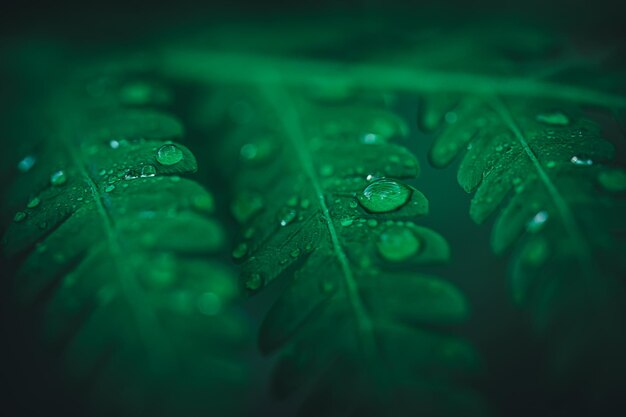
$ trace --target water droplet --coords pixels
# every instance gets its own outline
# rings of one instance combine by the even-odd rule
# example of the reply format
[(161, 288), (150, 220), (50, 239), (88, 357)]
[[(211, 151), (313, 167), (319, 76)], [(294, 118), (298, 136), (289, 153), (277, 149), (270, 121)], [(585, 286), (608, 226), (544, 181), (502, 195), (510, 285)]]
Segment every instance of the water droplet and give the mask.
[(256, 273), (251, 273), (245, 281), (245, 286), (248, 290), (255, 291), (259, 289), (263, 284), (263, 280), (260, 274)]
[(554, 168), (556, 166), (556, 162), (554, 161), (549, 161), (546, 163), (546, 167), (552, 169), (550, 168)]
[(120, 146), (120, 142), (116, 140), (111, 140), (109, 143), (110, 147), (113, 149), (118, 149)]
[(113, 191), (115, 188), (115, 186), (113, 185), (108, 185), (105, 189), (104, 191), (108, 193)]
[(535, 215), (528, 223), (526, 227), (528, 231), (532, 233), (537, 232), (542, 229), (543, 226), (548, 219), (549, 215), (547, 211), (543, 210), (535, 214)]
[(248, 251), (248, 247), (247, 243), (243, 242), (242, 242), (235, 247), (232, 253), (232, 257), (237, 260), (241, 259), (246, 255)]
[(361, 137), (361, 141), (362, 143), (371, 145), (376, 144), (383, 143), (385, 142), (383, 138), (378, 135), (375, 134), (370, 132), (365, 134)]
[(621, 192), (626, 191), (626, 173), (624, 170), (615, 168), (605, 171), (600, 172), (597, 177), (597, 179), (601, 186), (608, 191), (615, 192)]
[(156, 167), (150, 164), (142, 166), (141, 171), (141, 177), (143, 178), (148, 177), (152, 177), (156, 176)]
[(54, 186), (59, 186), (65, 184), (67, 181), (67, 176), (63, 170), (60, 170), (53, 173), (50, 178), (51, 184)]
[(380, 234), (377, 244), (378, 252), (385, 260), (393, 262), (401, 262), (406, 260), (418, 253), (422, 246), (421, 242), (411, 229), (399, 226), (391, 226)]
[(356, 200), (351, 200), (349, 203), (349, 207), (354, 209), (357, 208), (358, 204)]
[(310, 206), (310, 200), (308, 199), (302, 199), (301, 203), (300, 204), (301, 208), (306, 209)]
[(38, 225), (39, 229), (43, 230), (47, 228), (48, 227), (48, 223), (45, 221), (38, 223)]
[(456, 112), (450, 111), (445, 114), (444, 119), (447, 124), (453, 124), (457, 122), (458, 120), (458, 116)]
[(498, 152), (501, 152), (503, 150), (503, 146), (501, 145), (497, 145), (499, 146), (496, 146), (495, 150)]
[(217, 315), (220, 311), (222, 306), (222, 302), (220, 297), (216, 293), (212, 292), (204, 292), (198, 297), (197, 302), (197, 307), (200, 312), (201, 313), (208, 316), (212, 316)]
[(372, 227), (372, 228), (377, 226), (378, 225), (378, 221), (375, 219), (368, 219), (367, 222), (368, 226)]
[(357, 197), (360, 204), (369, 212), (378, 213), (393, 211), (399, 208), (408, 202), (412, 193), (411, 189), (407, 186), (394, 180), (384, 178), (375, 181), (368, 185)]
[(157, 155), (156, 160), (162, 165), (168, 166), (178, 164), (183, 158), (183, 154), (182, 150), (173, 144), (167, 144), (160, 147), (157, 151)]
[(29, 171), (33, 167), (36, 162), (36, 158), (33, 156), (29, 155), (25, 157), (18, 163), (17, 167), (19, 171), (25, 173)]
[(290, 252), (290, 256), (293, 258), (298, 258), (300, 256), (301, 252), (301, 251), (298, 247)]
[(29, 201), (27, 205), (27, 208), (32, 208), (30, 209), (37, 207), (40, 203), (40, 199), (39, 197), (35, 197)]
[(347, 227), (353, 224), (353, 219), (351, 218), (345, 218), (340, 221), (341, 226), (346, 227)]
[(283, 208), (279, 216), (279, 222), (281, 226), (285, 226), (291, 223), (297, 216), (297, 212), (295, 209), (289, 208)]
[(242, 146), (240, 150), (240, 154), (243, 159), (247, 160), (251, 160), (255, 159), (258, 153), (258, 149), (256, 145), (254, 144), (250, 144), (250, 143)]
[(27, 215), (25, 212), (19, 211), (15, 214), (14, 219), (15, 222), (20, 222), (24, 220), (27, 216)]
[(561, 126), (567, 126), (570, 122), (569, 118), (563, 113), (558, 111), (553, 112), (543, 113), (537, 115), (536, 118), (537, 121), (548, 125)]
[(581, 158), (577, 156), (573, 156), (570, 160), (570, 162), (576, 165), (585, 166), (589, 166), (593, 164), (593, 162), (591, 159), (587, 159)]
[(295, 207), (298, 203), (298, 197), (296, 196), (292, 196), (287, 200), (286, 204), (291, 207)]

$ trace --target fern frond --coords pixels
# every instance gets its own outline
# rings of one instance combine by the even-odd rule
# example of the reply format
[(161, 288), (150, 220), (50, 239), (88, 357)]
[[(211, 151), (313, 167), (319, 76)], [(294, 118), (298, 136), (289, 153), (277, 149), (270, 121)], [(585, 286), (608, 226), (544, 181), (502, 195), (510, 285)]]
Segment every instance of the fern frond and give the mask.
[(626, 251), (624, 211), (626, 207), (626, 173), (620, 141), (607, 140), (607, 136), (619, 136), (616, 122), (610, 122), (611, 113), (621, 111), (610, 103), (603, 109), (585, 107), (574, 100), (551, 100), (549, 93), (542, 100), (494, 94), (482, 95), (449, 95), (425, 96), (420, 118), (422, 128), (435, 131), (436, 138), (429, 155), (431, 163), (439, 168), (450, 165), (457, 156), (462, 156), (457, 180), (466, 192), (474, 192), (469, 215), (480, 224), (497, 211), (492, 237), (492, 247), (498, 254), (513, 248), (510, 283), (515, 301), (530, 309), (534, 329), (548, 348), (552, 374), (559, 382), (559, 389), (568, 390), (585, 388), (590, 394), (582, 396), (592, 403), (595, 410), (610, 409), (621, 394), (615, 387), (623, 386), (624, 365), (623, 352), (626, 347), (625, 309), (626, 291), (623, 280), (626, 273), (624, 258)]
[(73, 89), (68, 87), (49, 104), (53, 127), (43, 132), (39, 143), (32, 144), (32, 152), (17, 165), (15, 178), (3, 203), (5, 211), (16, 213), (3, 238), (3, 251), (15, 269), (12, 298), (41, 355), (52, 358), (51, 369), (59, 374), (70, 395), (78, 398), (74, 411), (84, 404), (88, 415), (149, 415), (164, 416), (220, 414), (232, 415), (240, 413), (242, 405), (232, 400), (245, 379), (245, 369), (238, 356), (247, 338), (247, 325), (232, 304), (237, 292), (233, 270), (218, 257), (226, 241), (224, 228), (212, 215), (214, 208), (213, 196), (196, 182), (179, 176), (196, 172), (197, 161), (187, 147), (171, 141), (180, 139), (184, 130), (178, 120), (161, 112), (144, 109), (132, 109), (80, 99), (69, 94)]
[(228, 177), (235, 176), (233, 214), (242, 223), (243, 239), (232, 255), (241, 262), (243, 285), (254, 294), (281, 277), (288, 282), (262, 323), (259, 341), (263, 353), (282, 352), (274, 383), (277, 394), (284, 397), (307, 385), (310, 389), (301, 415), (484, 415), (485, 409), (477, 394), (461, 383), (462, 376), (474, 375), (478, 368), (477, 355), (467, 342), (449, 333), (448, 327), (466, 320), (468, 310), (464, 297), (452, 284), (424, 273), (408, 273), (405, 268), (448, 261), (449, 247), (440, 235), (415, 223), (415, 219), (428, 213), (427, 199), (407, 182), (418, 176), (418, 162), (404, 147), (393, 142), (407, 132), (403, 121), (379, 105), (316, 104), (300, 92), (293, 94), (269, 86), (248, 100), (257, 116), (253, 121), (235, 127), (232, 136), (223, 141)]

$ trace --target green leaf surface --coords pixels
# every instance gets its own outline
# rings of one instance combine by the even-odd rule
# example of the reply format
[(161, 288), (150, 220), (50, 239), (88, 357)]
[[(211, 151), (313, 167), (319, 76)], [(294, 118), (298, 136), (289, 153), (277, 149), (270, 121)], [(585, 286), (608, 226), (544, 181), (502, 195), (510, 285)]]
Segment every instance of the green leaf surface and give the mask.
[(103, 106), (78, 100), (56, 100), (69, 107), (57, 109), (61, 116), (29, 155), (34, 164), (26, 167), (21, 163), (3, 209), (17, 211), (3, 238), (4, 253), (16, 268), (13, 284), (14, 300), (43, 355), (53, 355), (52, 372), (58, 372), (70, 391), (79, 393), (89, 415), (232, 415), (241, 413), (241, 405), (228, 399), (244, 384), (246, 371), (237, 354), (246, 344), (248, 327), (233, 304), (237, 291), (233, 269), (218, 258), (227, 241), (222, 224), (214, 217), (213, 195), (193, 180), (181, 177), (197, 171), (197, 161), (188, 148), (172, 140), (180, 140), (184, 129), (176, 118), (151, 110)]
[[(253, 122), (232, 126), (232, 134), (224, 143), (223, 159), (234, 179), (233, 215), (242, 223), (242, 240), (232, 253), (242, 266), (242, 284), (251, 294), (262, 290), (281, 277), (288, 282), (264, 319), (258, 341), (264, 353), (282, 352), (275, 374), (275, 393), (285, 397), (306, 385), (310, 391), (301, 409), (301, 415), (414, 415), (481, 415), (487, 411), (477, 395), (458, 381), (460, 375), (474, 375), (479, 367), (477, 355), (466, 341), (449, 334), (448, 326), (463, 322), (469, 315), (465, 299), (453, 285), (439, 278), (418, 272), (420, 266), (446, 262), (450, 256), (447, 243), (439, 234), (414, 222), (429, 211), (427, 199), (410, 183), (420, 171), (415, 157), (396, 141), (406, 133), (404, 122), (379, 105), (352, 106), (335, 102), (322, 105), (302, 91), (291, 93), (270, 87), (244, 99), (257, 116)], [(435, 401), (440, 396), (448, 398), (450, 402)]]

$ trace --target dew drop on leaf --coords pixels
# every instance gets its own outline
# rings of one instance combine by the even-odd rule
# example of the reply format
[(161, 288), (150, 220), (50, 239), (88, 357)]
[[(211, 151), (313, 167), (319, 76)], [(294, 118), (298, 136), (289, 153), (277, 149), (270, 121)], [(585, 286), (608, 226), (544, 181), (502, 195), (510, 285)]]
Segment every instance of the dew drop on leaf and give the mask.
[(534, 233), (540, 231), (543, 226), (548, 219), (549, 215), (547, 211), (543, 210), (535, 214), (535, 215), (528, 223), (526, 227), (529, 232)]
[(37, 207), (40, 203), (40, 199), (39, 197), (35, 197), (29, 201), (27, 205), (27, 208), (32, 208), (30, 209)]
[(450, 111), (445, 114), (444, 119), (447, 124), (453, 124), (457, 122), (458, 120), (458, 116), (456, 112)]
[(168, 166), (178, 164), (183, 158), (183, 154), (182, 150), (173, 144), (167, 144), (160, 147), (157, 151), (157, 155), (156, 160), (162, 165)]
[(152, 177), (156, 176), (156, 169), (154, 165), (148, 164), (149, 165), (144, 165), (141, 170), (141, 177), (143, 178), (148, 177)]
[(353, 219), (351, 218), (345, 218), (340, 221), (341, 226), (346, 227), (347, 227), (353, 224)]
[(115, 188), (115, 186), (113, 185), (108, 185), (105, 189), (104, 191), (108, 193), (113, 191)]
[(626, 191), (626, 171), (619, 169), (611, 169), (609, 170), (600, 172), (597, 177), (597, 179), (601, 186), (608, 191), (613, 192), (621, 192)]
[(542, 113), (537, 115), (536, 118), (537, 121), (548, 125), (559, 126), (567, 126), (570, 122), (569, 118), (561, 112), (556, 111), (554, 112)]
[(54, 186), (59, 186), (65, 184), (67, 181), (67, 176), (63, 170), (60, 170), (53, 173), (50, 178), (51, 184)]
[(549, 161), (546, 163), (546, 167), (552, 169), (550, 168), (554, 168), (556, 166), (556, 162), (554, 161)]
[(263, 280), (260, 274), (256, 273), (253, 273), (249, 275), (245, 281), (245, 287), (249, 290), (253, 291), (257, 290), (262, 286), (263, 282)]
[(279, 222), (281, 226), (286, 226), (295, 220), (297, 216), (297, 212), (295, 209), (291, 208), (284, 208), (280, 211), (279, 218)]
[(411, 189), (407, 186), (394, 180), (384, 178), (375, 181), (368, 185), (357, 197), (360, 204), (369, 212), (378, 213), (393, 211), (399, 208), (408, 202), (412, 193)]
[(247, 243), (243, 242), (242, 242), (235, 247), (232, 252), (232, 257), (235, 259), (240, 259), (244, 257), (247, 253), (248, 251), (248, 247)]
[(573, 156), (570, 160), (570, 162), (576, 165), (584, 166), (588, 166), (593, 165), (593, 161), (590, 159), (581, 158), (577, 156)]
[(14, 219), (14, 221), (17, 222), (22, 222), (27, 216), (27, 214), (25, 212), (19, 211), (15, 214)]
[(120, 142), (116, 140), (111, 140), (109, 143), (110, 147), (113, 149), (118, 149), (120, 146)]
[(33, 167), (36, 162), (36, 158), (33, 156), (29, 155), (25, 157), (18, 163), (17, 167), (19, 171), (25, 173), (29, 171)]
[(212, 292), (204, 292), (198, 297), (197, 302), (197, 307), (200, 312), (201, 313), (208, 316), (212, 316), (216, 315), (220, 312), (222, 305), (221, 299), (216, 293)]
[(298, 258), (300, 256), (301, 252), (302, 251), (298, 248), (296, 248), (290, 252), (290, 256), (293, 258)]
[(391, 226), (381, 233), (378, 239), (377, 246), (379, 254), (386, 260), (392, 262), (400, 262), (405, 260), (418, 253), (422, 246), (420, 239), (415, 234), (412, 230), (401, 226)]

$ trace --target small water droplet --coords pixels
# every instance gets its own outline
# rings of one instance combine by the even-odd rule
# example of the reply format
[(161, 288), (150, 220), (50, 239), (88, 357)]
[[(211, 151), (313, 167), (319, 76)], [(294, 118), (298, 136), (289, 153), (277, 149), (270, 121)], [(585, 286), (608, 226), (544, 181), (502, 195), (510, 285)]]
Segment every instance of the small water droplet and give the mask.
[(259, 289), (263, 284), (263, 280), (260, 274), (256, 273), (253, 273), (249, 275), (245, 281), (245, 286), (248, 290), (255, 291)]
[(247, 243), (243, 242), (242, 242), (235, 247), (232, 253), (232, 257), (237, 260), (241, 259), (246, 255), (248, 251), (248, 247)]
[(118, 149), (120, 146), (120, 142), (116, 140), (111, 140), (109, 143), (110, 147), (113, 149)]
[(297, 216), (297, 212), (295, 209), (289, 208), (283, 208), (279, 216), (279, 222), (281, 226), (285, 226), (291, 223)]
[(38, 223), (38, 227), (42, 230), (46, 229), (48, 227), (48, 223), (45, 221)]
[(593, 161), (590, 159), (581, 158), (577, 156), (573, 156), (570, 160), (570, 162), (576, 165), (583, 166), (588, 166), (593, 165)]
[(406, 260), (418, 253), (422, 246), (420, 239), (415, 235), (413, 231), (405, 227), (397, 226), (391, 226), (380, 234), (377, 244), (378, 252), (385, 260), (393, 262), (401, 262)]
[(302, 199), (301, 203), (300, 204), (301, 208), (306, 209), (310, 206), (310, 200), (308, 199)]
[(569, 118), (563, 113), (558, 111), (553, 112), (543, 113), (537, 115), (536, 118), (537, 121), (548, 125), (561, 126), (567, 126), (570, 122)]
[(380, 143), (384, 143), (384, 139), (378, 135), (375, 134), (370, 132), (365, 134), (361, 137), (361, 141), (362, 143), (371, 145)]
[(157, 155), (156, 160), (162, 165), (167, 166), (174, 165), (180, 162), (183, 158), (183, 154), (182, 150), (173, 144), (167, 144), (160, 147), (157, 151)]
[(360, 204), (369, 212), (378, 213), (393, 211), (399, 208), (408, 202), (412, 193), (411, 189), (407, 186), (394, 180), (384, 178), (375, 181), (368, 185), (357, 197)]
[(542, 210), (535, 214), (535, 215), (528, 223), (526, 227), (528, 231), (532, 233), (537, 232), (542, 229), (544, 224), (548, 220), (549, 216), (548, 211)]
[(349, 203), (349, 207), (354, 209), (357, 208), (358, 204), (356, 200), (351, 200)]
[(156, 167), (150, 164), (142, 166), (141, 171), (141, 177), (143, 178), (156, 176)]
[(33, 167), (36, 162), (36, 158), (33, 156), (29, 155), (25, 157), (18, 163), (17, 167), (19, 171), (25, 173), (29, 171)]
[(352, 225), (354, 220), (351, 218), (345, 218), (340, 221), (341, 226), (346, 227)]
[(208, 316), (212, 316), (217, 315), (220, 311), (222, 306), (222, 302), (220, 297), (216, 293), (212, 292), (204, 292), (198, 297), (197, 302), (197, 307), (200, 312), (201, 313)]
[(30, 209), (37, 207), (40, 203), (40, 199), (39, 197), (35, 197), (29, 201), (27, 205), (27, 208), (32, 208)]
[(457, 122), (458, 121), (458, 117), (457, 113), (453, 111), (450, 111), (445, 114), (444, 119), (447, 124), (453, 124)]
[(550, 168), (554, 168), (556, 166), (556, 162), (554, 161), (549, 161), (546, 163), (546, 167), (552, 169)]
[(67, 181), (67, 176), (63, 170), (60, 170), (53, 173), (50, 178), (51, 184), (54, 186), (59, 186), (65, 184)]
[(14, 221), (16, 222), (20, 222), (24, 220), (27, 216), (27, 215), (25, 212), (19, 211), (14, 215)]
[(616, 168), (605, 171), (600, 172), (597, 177), (598, 181), (602, 187), (611, 192), (621, 192), (626, 191), (626, 171)]
[(369, 226), (373, 228), (377, 226), (378, 225), (378, 221), (375, 219), (371, 219), (367, 220), (368, 227)]
[(287, 200), (286, 204), (291, 207), (295, 207), (298, 203), (298, 197), (296, 196), (292, 196)]
[(301, 252), (302, 251), (298, 248), (296, 248), (290, 252), (290, 256), (293, 258), (298, 258), (300, 256)]
[(104, 191), (108, 193), (113, 191), (115, 188), (115, 186), (113, 185), (108, 185), (105, 189)]
[(503, 146), (501, 145), (497, 145), (499, 146), (496, 146), (495, 150), (498, 152), (501, 152), (503, 150)]

